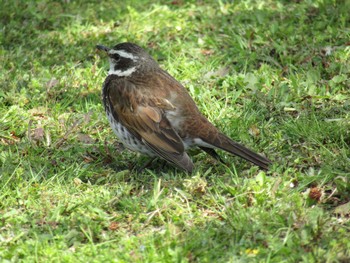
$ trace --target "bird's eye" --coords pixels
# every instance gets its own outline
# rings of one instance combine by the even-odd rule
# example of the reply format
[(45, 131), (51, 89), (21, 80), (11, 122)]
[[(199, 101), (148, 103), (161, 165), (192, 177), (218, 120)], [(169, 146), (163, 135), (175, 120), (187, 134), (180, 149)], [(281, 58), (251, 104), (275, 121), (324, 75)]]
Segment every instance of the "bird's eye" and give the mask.
[(119, 61), (121, 57), (120, 56), (119, 54), (113, 54), (113, 59), (117, 61)]

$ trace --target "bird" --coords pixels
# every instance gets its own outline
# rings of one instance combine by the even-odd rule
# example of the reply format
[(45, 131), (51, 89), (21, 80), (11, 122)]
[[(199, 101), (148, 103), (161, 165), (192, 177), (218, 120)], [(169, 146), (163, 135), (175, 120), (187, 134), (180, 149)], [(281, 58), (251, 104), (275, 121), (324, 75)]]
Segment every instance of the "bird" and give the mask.
[(111, 48), (100, 44), (96, 45), (97, 50), (107, 53), (109, 60), (109, 71), (102, 88), (102, 99), (107, 117), (111, 127), (123, 145), (130, 150), (153, 157), (160, 157), (174, 166), (183, 170), (188, 173), (193, 173), (194, 165), (186, 150), (193, 147), (198, 147), (202, 150), (216, 159), (222, 161), (215, 149), (219, 149), (240, 157), (267, 171), (272, 161), (267, 158), (234, 141), (216, 128), (201, 112), (184, 86), (167, 72), (161, 68), (157, 62), (142, 48), (136, 44), (129, 42), (122, 42)]

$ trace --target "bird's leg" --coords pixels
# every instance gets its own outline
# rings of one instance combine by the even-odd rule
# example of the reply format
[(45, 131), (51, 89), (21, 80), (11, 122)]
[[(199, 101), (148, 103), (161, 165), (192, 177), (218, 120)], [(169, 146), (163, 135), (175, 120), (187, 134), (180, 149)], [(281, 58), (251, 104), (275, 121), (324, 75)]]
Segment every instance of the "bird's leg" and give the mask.
[(138, 170), (137, 168), (137, 172), (138, 174), (140, 173), (145, 169), (149, 167), (156, 157), (150, 157), (152, 158), (148, 158), (150, 159), (144, 163)]
[(211, 148), (203, 147), (199, 146), (200, 150), (201, 149), (211, 156), (215, 159), (221, 162), (221, 163), (226, 165), (224, 161), (222, 159), (216, 152), (215, 150)]

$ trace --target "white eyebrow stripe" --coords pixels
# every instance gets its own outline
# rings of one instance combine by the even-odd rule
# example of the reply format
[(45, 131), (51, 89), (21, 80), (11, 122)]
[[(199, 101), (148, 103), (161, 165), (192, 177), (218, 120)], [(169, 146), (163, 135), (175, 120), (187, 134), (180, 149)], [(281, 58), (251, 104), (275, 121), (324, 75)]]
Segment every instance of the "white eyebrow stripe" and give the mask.
[(117, 54), (121, 56), (121, 57), (128, 58), (134, 61), (136, 61), (140, 58), (137, 56), (135, 56), (130, 53), (126, 52), (128, 51), (122, 50), (112, 50), (114, 49), (111, 50), (107, 53), (112, 54)]
[(132, 67), (128, 69), (123, 71), (121, 70), (115, 70), (111, 69), (108, 71), (108, 75), (116, 75), (121, 77), (125, 77), (129, 76), (134, 72), (136, 71), (136, 67)]

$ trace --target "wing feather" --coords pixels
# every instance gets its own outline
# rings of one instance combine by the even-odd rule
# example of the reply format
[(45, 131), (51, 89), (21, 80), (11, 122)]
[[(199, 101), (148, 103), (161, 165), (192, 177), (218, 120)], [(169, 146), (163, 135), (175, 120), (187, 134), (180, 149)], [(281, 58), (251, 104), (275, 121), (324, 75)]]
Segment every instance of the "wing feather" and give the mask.
[[(173, 109), (174, 111), (173, 105), (169, 105), (169, 101), (164, 98), (164, 102), (159, 98), (152, 97), (145, 94), (140, 94), (134, 84), (122, 83), (117, 83), (118, 90), (114, 89), (113, 92), (109, 91), (108, 97), (113, 116), (116, 116), (123, 126), (132, 134), (147, 145), (160, 157), (191, 173), (193, 169), (193, 164), (186, 152), (181, 138), (171, 125), (171, 124), (165, 115), (165, 110)], [(128, 92), (122, 89), (124, 88), (128, 87)], [(135, 99), (135, 97), (140, 96), (140, 100)], [(130, 89), (130, 87), (134, 87), (134, 89)]]

